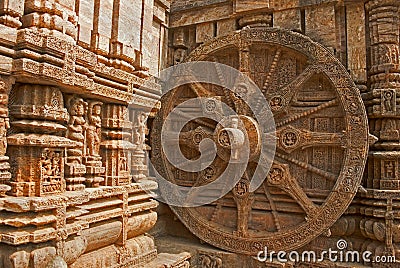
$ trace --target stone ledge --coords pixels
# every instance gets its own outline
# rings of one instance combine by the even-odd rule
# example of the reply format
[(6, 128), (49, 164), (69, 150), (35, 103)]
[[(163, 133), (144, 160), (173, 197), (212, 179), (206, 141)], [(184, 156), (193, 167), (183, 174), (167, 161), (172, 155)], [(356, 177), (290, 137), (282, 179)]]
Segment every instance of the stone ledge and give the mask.
[(157, 258), (144, 266), (140, 266), (140, 268), (189, 268), (190, 266), (189, 260), (191, 256), (190, 254), (186, 252), (181, 252), (183, 253), (176, 254), (162, 253), (158, 254)]

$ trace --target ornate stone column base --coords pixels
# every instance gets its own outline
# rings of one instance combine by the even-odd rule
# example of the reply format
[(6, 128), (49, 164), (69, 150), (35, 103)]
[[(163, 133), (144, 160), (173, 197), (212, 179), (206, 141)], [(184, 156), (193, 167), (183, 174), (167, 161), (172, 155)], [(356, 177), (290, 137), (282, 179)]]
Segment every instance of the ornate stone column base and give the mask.
[(99, 187), (102, 182), (103, 184), (104, 178), (100, 176), (103, 175), (105, 171), (105, 169), (102, 165), (101, 157), (99, 156), (87, 156), (83, 157), (83, 162), (86, 166), (86, 178), (85, 182), (87, 187)]

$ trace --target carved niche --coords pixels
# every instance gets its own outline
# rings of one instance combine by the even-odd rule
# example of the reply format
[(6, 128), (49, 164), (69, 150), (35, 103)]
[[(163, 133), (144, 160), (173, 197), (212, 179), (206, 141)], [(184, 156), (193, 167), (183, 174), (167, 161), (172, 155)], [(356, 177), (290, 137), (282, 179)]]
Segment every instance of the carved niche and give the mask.
[[(173, 93), (163, 97), (161, 110), (155, 117), (151, 135), (152, 157), (157, 171), (170, 181), (181, 186), (192, 186), (203, 185), (216, 180), (225, 169), (230, 155), (235, 153), (241, 147), (230, 143), (231, 133), (244, 132), (251, 138), (250, 158), (245, 174), (228, 194), (213, 203), (194, 208), (180, 207), (170, 207), (188, 229), (205, 242), (229, 251), (254, 255), (268, 247), (268, 251), (290, 250), (304, 246), (322, 233), (329, 234), (329, 229), (345, 211), (356, 193), (360, 182), (368, 151), (368, 132), (366, 112), (360, 95), (346, 70), (329, 51), (307, 37), (294, 32), (270, 28), (247, 28), (229, 35), (212, 40), (200, 46), (189, 55), (187, 61), (212, 61), (227, 64), (248, 75), (258, 86), (269, 104), (274, 117), (276, 132), (272, 133), (257, 122), (243, 100), (248, 97), (246, 86), (239, 83), (231, 93), (219, 86), (198, 83), (194, 86), (188, 85), (174, 89)], [(172, 165), (164, 154), (161, 133), (165, 119), (177, 104), (187, 100), (200, 97), (207, 98), (212, 97), (223, 101), (238, 113), (240, 122), (252, 128), (234, 128), (237, 124), (229, 118), (231, 127), (222, 130), (219, 123), (203, 120), (193, 120), (186, 124), (180, 135), (179, 149), (186, 158), (194, 160), (200, 157), (199, 142), (205, 138), (213, 138), (218, 154), (210, 166), (199, 172), (188, 172)], [(259, 153), (257, 136), (273, 134), (276, 138), (276, 151), (271, 169), (263, 175), (265, 179), (260, 188), (253, 192), (249, 192), (249, 184), (255, 170)], [(204, 113), (216, 108), (211, 102), (203, 107)], [(214, 267), (206, 256), (201, 267)], [(393, 176), (396, 171), (394, 167), (386, 172), (387, 176)], [(221, 80), (229, 78), (220, 76), (217, 65), (215, 71)], [(189, 112), (182, 116), (182, 123), (190, 116)], [(393, 109), (390, 97), (387, 106), (388, 110)], [(260, 109), (258, 101), (255, 110)], [(222, 185), (215, 192), (224, 189)]]
[(201, 268), (222, 268), (223, 266), (223, 262), (221, 257), (216, 254), (212, 254), (205, 252), (199, 252), (198, 259), (198, 267)]
[(135, 148), (132, 142), (132, 124), (129, 120), (128, 107), (122, 105), (112, 104), (106, 104), (103, 106), (102, 117), (102, 125), (104, 126), (103, 133), (104, 139), (101, 143), (101, 155), (105, 162), (105, 185), (110, 186), (126, 185), (131, 183), (132, 176), (131, 173), (131, 156), (132, 158), (131, 150)]
[(76, 141), (64, 137), (67, 128), (63, 125), (68, 121), (68, 115), (67, 111), (64, 107), (64, 102), (62, 93), (58, 88), (49, 86), (21, 84), (23, 85), (17, 85), (11, 90), (9, 107), (10, 111), (11, 127), (9, 131), (7, 153), (10, 157), (12, 179), (10, 183), (11, 188), (11, 194), (17, 196), (42, 196), (57, 193), (63, 193), (66, 189), (66, 183), (64, 179), (64, 160), (66, 148), (71, 148), (76, 146)]
[(132, 172), (133, 179), (137, 182), (148, 177), (147, 155), (150, 148), (146, 143), (146, 136), (149, 131), (147, 127), (147, 115), (144, 111), (138, 110), (131, 110), (131, 121), (133, 122), (132, 133), (132, 142), (134, 147), (131, 151), (132, 157), (131, 173)]
[(69, 119), (66, 133), (66, 137), (71, 140), (75, 142), (75, 146), (67, 150), (66, 176), (67, 186), (67, 190), (71, 191), (75, 190), (79, 191), (85, 188), (85, 181), (86, 167), (83, 163), (84, 148), (85, 142), (85, 130), (86, 122), (85, 115), (87, 112), (87, 103), (81, 97), (74, 95), (70, 96), (67, 96), (67, 106), (69, 114)]
[(103, 176), (105, 171), (100, 154), (100, 147), (102, 136), (102, 121), (101, 117), (102, 107), (102, 102), (90, 100), (88, 102), (87, 119), (85, 129), (85, 147), (83, 161), (86, 167), (86, 185), (90, 187), (98, 187), (104, 180)]

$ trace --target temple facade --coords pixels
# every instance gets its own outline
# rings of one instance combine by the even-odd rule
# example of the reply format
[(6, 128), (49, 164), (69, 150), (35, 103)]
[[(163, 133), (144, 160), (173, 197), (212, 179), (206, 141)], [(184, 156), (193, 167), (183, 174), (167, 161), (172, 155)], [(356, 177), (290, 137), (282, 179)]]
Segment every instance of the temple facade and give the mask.
[[(357, 262), (360, 267), (397, 267), (400, 256), (400, 109), (397, 95), (400, 90), (400, 2), (395, 0), (66, 0), (0, 0), (0, 268), (53, 267), (187, 267), (210, 268), (235, 267), (348, 267)], [(274, 118), (274, 155), (262, 186), (250, 192), (251, 177), (255, 174), (263, 152), (261, 139), (269, 133), (244, 102), (254, 96), (252, 89), (240, 82), (231, 92), (223, 87), (197, 84), (183, 87), (169, 96), (164, 97), (158, 75), (167, 67), (198, 61), (215, 62), (215, 69), (207, 70), (222, 82), (230, 82), (217, 63), (225, 64), (247, 75), (259, 89)], [(205, 137), (216, 142), (217, 159), (203, 171), (189, 172), (166, 161), (160, 133), (167, 116), (175, 106), (189, 99), (200, 97), (204, 100), (199, 110), (208, 114), (219, 113), (218, 101), (225, 103), (239, 114), (237, 118), (223, 116), (224, 126), (204, 120), (192, 120), (183, 128), (177, 149), (187, 158), (198, 159), (199, 144)], [(228, 166), (232, 139), (238, 144), (243, 135), (248, 136), (252, 150), (244, 175), (217, 201), (193, 208), (170, 206), (159, 202), (149, 192), (158, 189), (155, 170), (180, 186), (199, 186), (215, 181)], [(326, 256), (319, 261), (301, 260), (282, 262), (274, 258), (258, 258), (266, 248), (276, 251), (314, 251), (318, 257), (329, 249), (343, 252), (370, 252), (370, 259), (330, 259)], [(189, 106), (184, 109), (189, 117), (195, 108)], [(225, 191), (225, 185), (218, 185), (213, 191)], [(263, 108), (257, 101), (255, 110)], [(150, 169), (148, 155), (154, 164)]]

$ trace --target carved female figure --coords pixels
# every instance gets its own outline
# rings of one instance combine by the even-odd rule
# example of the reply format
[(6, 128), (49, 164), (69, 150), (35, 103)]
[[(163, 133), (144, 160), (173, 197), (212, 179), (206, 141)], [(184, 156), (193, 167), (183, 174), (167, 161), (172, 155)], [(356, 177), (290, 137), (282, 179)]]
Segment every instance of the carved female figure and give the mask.
[(86, 127), (86, 139), (87, 151), (86, 153), (91, 156), (99, 156), (101, 136), (101, 107), (102, 103), (100, 102), (92, 102), (89, 104), (88, 119), (88, 123)]
[[(70, 117), (67, 130), (66, 137), (70, 139), (79, 142), (83, 147), (84, 139), (84, 135), (83, 135), (85, 128), (85, 120), (84, 115), (87, 107), (87, 103), (81, 98), (73, 97), (70, 101), (69, 105), (69, 109)], [(80, 155), (82, 154), (81, 152)]]
[(392, 112), (393, 110), (393, 95), (394, 95), (392, 91), (387, 91), (385, 92), (384, 93), (384, 105), (386, 112)]
[(138, 115), (137, 119), (137, 123), (135, 127), (134, 128), (134, 143), (137, 145), (143, 145), (144, 147), (145, 139), (145, 138), (147, 131), (146, 113), (142, 112)]
[(7, 150), (7, 139), (6, 137), (7, 131), (10, 127), (9, 119), (7, 118), (0, 118), (0, 156), (5, 155)]

